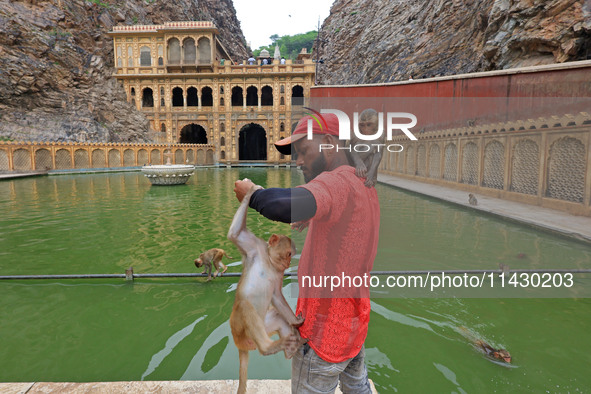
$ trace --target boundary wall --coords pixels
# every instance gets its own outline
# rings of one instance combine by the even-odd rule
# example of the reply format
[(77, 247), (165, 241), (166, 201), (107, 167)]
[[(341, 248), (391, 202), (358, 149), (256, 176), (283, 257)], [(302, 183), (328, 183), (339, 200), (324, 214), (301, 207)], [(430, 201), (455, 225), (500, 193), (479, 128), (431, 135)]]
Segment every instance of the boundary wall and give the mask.
[(169, 156), (172, 164), (212, 165), (216, 162), (214, 145), (194, 144), (143, 144), (121, 143), (69, 143), (47, 142), (0, 142), (0, 172), (19, 172), (41, 170), (67, 170), (108, 168), (139, 167), (150, 164), (154, 165), (166, 163)]
[(399, 144), (403, 149), (399, 152), (385, 151), (379, 169), (381, 173), (422, 182), (466, 191), (466, 203), (470, 192), (564, 211), (578, 215), (591, 216), (591, 61), (583, 61), (554, 65), (478, 73), (377, 85), (335, 86), (322, 86), (312, 89), (312, 104), (324, 108), (332, 103), (343, 105), (340, 109), (347, 113), (364, 110), (356, 103), (363, 102), (406, 102), (405, 111), (424, 115), (412, 132), (419, 140), (412, 141), (402, 133), (393, 136), (387, 144)]

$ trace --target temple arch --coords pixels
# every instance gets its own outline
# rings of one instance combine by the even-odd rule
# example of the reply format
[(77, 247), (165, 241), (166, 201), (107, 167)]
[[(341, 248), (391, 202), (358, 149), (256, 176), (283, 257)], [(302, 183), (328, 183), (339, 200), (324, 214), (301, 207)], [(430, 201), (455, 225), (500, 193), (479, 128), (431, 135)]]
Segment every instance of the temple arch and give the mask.
[(196, 52), (195, 41), (193, 38), (189, 37), (183, 41), (183, 47), (184, 57), (183, 64), (195, 64), (196, 62)]
[(184, 106), (183, 89), (179, 87), (175, 87), (172, 91), (172, 106), (175, 107), (180, 107)]
[(236, 86), (232, 88), (231, 106), (243, 106), (244, 101), (243, 100), (243, 90), (240, 86)]
[(142, 107), (154, 107), (153, 90), (150, 88), (144, 88), (142, 92)]
[(272, 106), (273, 104), (273, 89), (269, 86), (265, 86), (262, 88), (261, 101), (261, 105), (264, 106)]
[(211, 62), (211, 49), (210, 40), (207, 38), (203, 37), (198, 40), (199, 62), (199, 64), (210, 64)]
[(151, 58), (151, 52), (149, 47), (147, 46), (142, 46), (140, 49), (140, 66), (150, 66), (152, 65)]
[(294, 105), (303, 105), (304, 103), (303, 87), (299, 85), (295, 85), (292, 89), (292, 95), (291, 104)]
[(254, 86), (249, 86), (247, 89), (246, 101), (246, 105), (249, 106), (257, 106), (258, 104), (258, 89)]
[(267, 142), (266, 131), (261, 125), (254, 123), (245, 124), (240, 130), (238, 143), (239, 151), (239, 160), (267, 160)]
[(158, 50), (157, 54), (158, 58), (157, 63), (158, 61), (158, 66), (163, 66), (163, 45), (158, 45)]
[(210, 107), (213, 106), (213, 100), (212, 89), (207, 86), (202, 88), (202, 96), (201, 98), (202, 102), (202, 106), (206, 107)]
[(176, 38), (172, 38), (168, 41), (168, 45), (167, 62), (170, 64), (180, 64), (181, 53), (180, 44), (179, 40)]
[(191, 123), (185, 126), (181, 129), (180, 136), (180, 143), (203, 144), (208, 144), (207, 134), (204, 128), (200, 125)]
[(187, 90), (187, 106), (198, 106), (198, 98), (197, 89), (194, 87), (189, 87)]

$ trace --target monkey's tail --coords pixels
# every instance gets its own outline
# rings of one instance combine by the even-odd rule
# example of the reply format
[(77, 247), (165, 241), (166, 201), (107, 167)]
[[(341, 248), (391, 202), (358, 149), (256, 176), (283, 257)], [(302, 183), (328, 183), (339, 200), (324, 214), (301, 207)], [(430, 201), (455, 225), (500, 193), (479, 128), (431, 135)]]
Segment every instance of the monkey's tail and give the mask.
[(230, 257), (224, 250), (223, 254), (226, 255), (224, 256), (230, 259), (232, 259), (232, 257)]
[(246, 392), (247, 375), (249, 358), (249, 350), (239, 350), (239, 360), (240, 364), (239, 371), (239, 384), (237, 394), (245, 394)]

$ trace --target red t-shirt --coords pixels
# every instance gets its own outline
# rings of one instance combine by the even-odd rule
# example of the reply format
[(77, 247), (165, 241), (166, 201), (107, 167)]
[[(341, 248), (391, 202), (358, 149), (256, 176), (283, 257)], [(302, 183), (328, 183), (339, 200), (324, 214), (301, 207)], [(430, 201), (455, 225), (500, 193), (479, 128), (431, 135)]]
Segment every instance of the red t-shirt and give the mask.
[(369, 275), (377, 252), (380, 212), (376, 189), (366, 187), (363, 179), (356, 176), (352, 166), (341, 166), (334, 170), (322, 173), (302, 187), (310, 191), (316, 200), (317, 209), (315, 216), (311, 219), (298, 267), (299, 296), (295, 315), (301, 313), (305, 320), (300, 329), (301, 336), (309, 339), (309, 344), (323, 360), (330, 362), (341, 362), (357, 355), (366, 338), (370, 313), (369, 286)]

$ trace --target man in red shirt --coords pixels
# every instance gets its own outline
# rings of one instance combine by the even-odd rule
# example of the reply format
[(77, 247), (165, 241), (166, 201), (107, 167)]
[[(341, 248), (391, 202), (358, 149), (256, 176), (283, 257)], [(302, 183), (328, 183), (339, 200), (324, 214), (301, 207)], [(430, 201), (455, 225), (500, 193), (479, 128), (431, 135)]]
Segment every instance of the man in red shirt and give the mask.
[[(309, 225), (298, 268), (299, 295), (296, 312), (304, 317), (304, 324), (299, 328), (301, 336), (309, 340), (294, 356), (292, 364), (292, 393), (321, 393), (333, 391), (340, 381), (343, 393), (371, 393), (364, 361), (364, 342), (367, 336), (370, 308), (368, 280), (377, 251), (379, 228), (379, 204), (375, 188), (364, 187), (364, 179), (357, 177), (347, 158), (344, 142), (338, 139), (338, 118), (334, 115), (325, 113), (323, 123), (312, 122), (313, 139), (306, 139), (309, 116), (301, 120), (291, 136), (274, 144), (282, 154), (297, 154), (296, 164), (302, 168), (306, 184), (292, 189), (271, 189), (259, 190), (252, 195), (250, 206), (272, 220)], [(249, 180), (236, 181), (235, 194), (240, 201), (253, 184)]]

